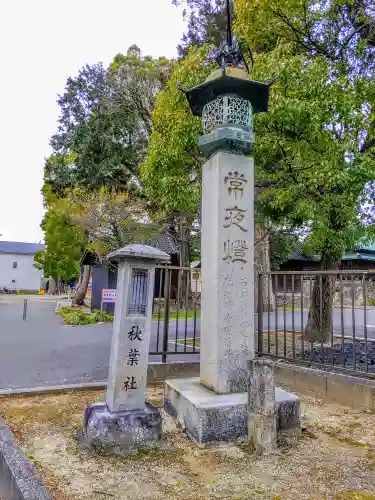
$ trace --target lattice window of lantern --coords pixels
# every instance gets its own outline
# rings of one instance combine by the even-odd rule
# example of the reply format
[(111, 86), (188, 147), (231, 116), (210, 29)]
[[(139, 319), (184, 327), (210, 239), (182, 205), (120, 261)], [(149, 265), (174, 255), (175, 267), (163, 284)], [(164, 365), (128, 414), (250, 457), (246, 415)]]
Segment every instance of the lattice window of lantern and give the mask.
[(132, 270), (130, 286), (130, 290), (127, 314), (129, 316), (147, 316), (147, 304), (148, 284), (149, 278), (148, 274), (148, 270), (143, 268), (133, 268)]
[(233, 96), (222, 96), (206, 104), (203, 109), (202, 117), (203, 129), (205, 134), (209, 133), (219, 126), (228, 123), (241, 125), (251, 129), (252, 125), (252, 108), (249, 101)]

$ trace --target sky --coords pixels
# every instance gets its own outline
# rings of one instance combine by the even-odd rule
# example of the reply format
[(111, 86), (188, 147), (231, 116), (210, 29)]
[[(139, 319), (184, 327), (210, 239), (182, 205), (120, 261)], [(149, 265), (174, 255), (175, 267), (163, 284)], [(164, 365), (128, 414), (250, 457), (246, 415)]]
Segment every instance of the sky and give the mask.
[(43, 240), (43, 233), (39, 226), (43, 215), (43, 208), (41, 192), (44, 160), (50, 153), (49, 139), (56, 130), (59, 109), (56, 103), (57, 95), (62, 93), (68, 76), (75, 76), (83, 65), (101, 62), (108, 64), (117, 53), (125, 53), (130, 45), (137, 44), (144, 55), (176, 57), (176, 47), (182, 36), (183, 28), (182, 12), (171, 4), (170, 0), (0, 0), (0, 188), (0, 240), (35, 242)]

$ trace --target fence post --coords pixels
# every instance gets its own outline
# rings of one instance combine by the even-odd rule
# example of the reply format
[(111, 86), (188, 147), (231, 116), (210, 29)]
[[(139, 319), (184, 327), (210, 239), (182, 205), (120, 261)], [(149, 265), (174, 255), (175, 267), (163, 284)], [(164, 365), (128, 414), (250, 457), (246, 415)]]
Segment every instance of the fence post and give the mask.
[(170, 270), (166, 268), (165, 271), (164, 295), (165, 306), (164, 309), (164, 314), (163, 337), (163, 347), (162, 362), (165, 363), (167, 362), (168, 340), (169, 330), (169, 311), (170, 289)]
[(263, 352), (263, 308), (264, 310), (263, 301), (264, 279), (264, 273), (259, 273), (258, 276), (258, 356), (262, 356)]
[(23, 310), (23, 320), (26, 320), (27, 312), (27, 299), (24, 299)]

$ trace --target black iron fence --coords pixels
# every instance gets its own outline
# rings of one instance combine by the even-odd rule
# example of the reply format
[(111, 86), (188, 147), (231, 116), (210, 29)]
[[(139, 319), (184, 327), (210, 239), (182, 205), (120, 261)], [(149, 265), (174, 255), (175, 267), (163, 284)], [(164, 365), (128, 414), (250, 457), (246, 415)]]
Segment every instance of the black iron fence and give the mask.
[(159, 266), (156, 270), (155, 286), (153, 308), (153, 323), (150, 355), (162, 355), (162, 361), (166, 363), (168, 355), (177, 356), (186, 359), (186, 355), (198, 354), (200, 345), (200, 304), (201, 290), (200, 269), (169, 266)]
[[(294, 363), (371, 377), (375, 377), (375, 273), (360, 271), (342, 271), (273, 272), (256, 276), (254, 289), (255, 303), (255, 346), (257, 354)], [(153, 333), (151, 339), (151, 354), (160, 356), (165, 363), (171, 355), (174, 359), (186, 359), (193, 355), (192, 359), (198, 359), (201, 331), (200, 319), (201, 311), (201, 282), (200, 269), (165, 266), (157, 267), (153, 312)]]
[(362, 271), (303, 271), (301, 272), (275, 272), (267, 274), (260, 274), (257, 278), (257, 323), (256, 346), (257, 354), (295, 363), (370, 377), (375, 377), (375, 274)]

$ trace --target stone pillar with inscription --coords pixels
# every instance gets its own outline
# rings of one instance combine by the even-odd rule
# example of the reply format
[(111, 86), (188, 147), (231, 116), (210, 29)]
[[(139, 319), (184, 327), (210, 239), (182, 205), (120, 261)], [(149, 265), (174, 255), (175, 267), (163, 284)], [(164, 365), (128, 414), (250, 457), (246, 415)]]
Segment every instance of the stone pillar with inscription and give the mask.
[(105, 403), (94, 403), (86, 409), (84, 417), (84, 431), (81, 435), (82, 442), (92, 447), (98, 447), (104, 451), (126, 455), (135, 453), (139, 447), (145, 448), (156, 445), (161, 440), (161, 417), (158, 409), (144, 400), (147, 384), (147, 374), (152, 316), (152, 307), (154, 288), (155, 264), (159, 262), (169, 262), (169, 255), (154, 248), (138, 244), (132, 244), (109, 254), (108, 258), (118, 261), (118, 275), (116, 301), (107, 391)]
[(226, 151), (219, 151), (213, 155), (203, 167), (202, 200), (202, 223), (201, 254), (202, 276), (200, 363), (200, 383), (218, 394), (239, 393), (247, 390), (248, 379), (247, 370), (247, 359), (253, 356), (254, 336), (254, 257), (254, 186), (253, 159), (242, 155), (236, 155)]

